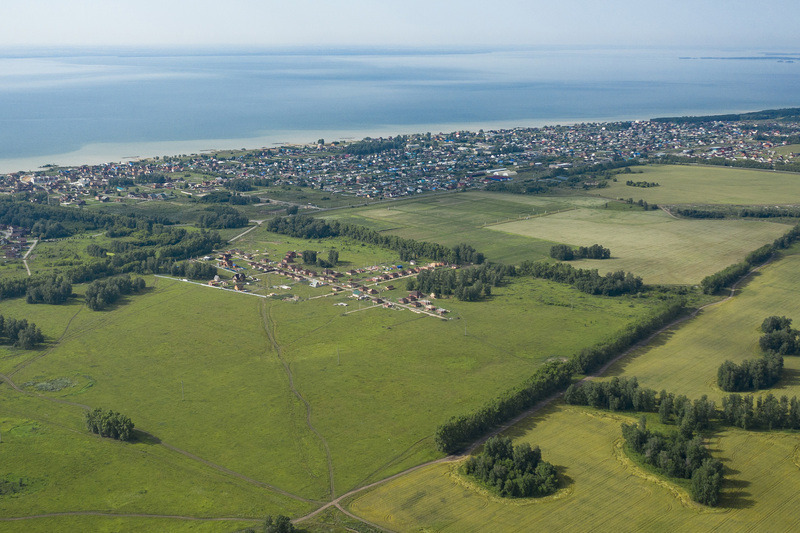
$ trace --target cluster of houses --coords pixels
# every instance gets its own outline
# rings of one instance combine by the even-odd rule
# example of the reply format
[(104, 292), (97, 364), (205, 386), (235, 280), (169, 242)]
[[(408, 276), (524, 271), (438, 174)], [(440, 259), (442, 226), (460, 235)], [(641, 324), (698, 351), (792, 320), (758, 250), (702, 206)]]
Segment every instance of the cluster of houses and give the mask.
[(27, 236), (29, 235), (29, 230), (23, 227), (0, 224), (0, 251), (5, 259), (18, 259), (22, 257), (24, 248), (28, 246)]

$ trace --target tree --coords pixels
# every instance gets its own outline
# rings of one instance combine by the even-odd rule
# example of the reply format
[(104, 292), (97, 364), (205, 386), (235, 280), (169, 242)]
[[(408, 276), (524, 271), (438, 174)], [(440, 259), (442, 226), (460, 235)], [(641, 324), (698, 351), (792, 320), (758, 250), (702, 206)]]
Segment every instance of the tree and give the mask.
[(337, 265), (339, 261), (339, 253), (338, 251), (334, 249), (330, 249), (328, 252), (328, 263), (329, 263), (333, 266)]
[(263, 533), (294, 533), (296, 530), (289, 517), (284, 515), (279, 515), (274, 518), (270, 515), (266, 517), (263, 528)]

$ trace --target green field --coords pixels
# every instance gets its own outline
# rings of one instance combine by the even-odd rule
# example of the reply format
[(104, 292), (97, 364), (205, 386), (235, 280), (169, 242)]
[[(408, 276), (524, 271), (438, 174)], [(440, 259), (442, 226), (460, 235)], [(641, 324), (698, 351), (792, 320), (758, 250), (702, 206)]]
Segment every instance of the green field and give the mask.
[[(645, 299), (591, 297), (565, 286), (538, 280), (518, 280), (496, 289), (491, 301), (476, 303), (442, 300), (436, 303), (450, 310), (451, 321), (380, 307), (360, 311), (343, 296), (290, 303), (217, 290), (151, 276), (146, 294), (128, 297), (108, 311), (91, 312), (77, 300), (63, 306), (32, 306), (19, 299), (3, 301), (3, 314), (40, 323), (51, 344), (33, 352), (0, 347), (0, 370), (33, 395), (113, 409), (129, 415), (139, 427), (166, 443), (232, 471), (304, 498), (322, 501), (348, 490), (438, 456), (430, 435), (446, 418), (475, 408), (532, 373), (539, 364), (550, 357), (568, 357), (585, 346), (600, 341), (648, 311), (652, 303)], [(70, 466), (80, 454), (71, 448), (86, 440), (123, 452), (152, 449), (147, 443), (121, 444), (91, 437), (83, 431), (81, 406), (58, 406), (60, 415), (49, 414), (55, 404), (39, 398), (23, 396), (0, 384), (4, 410), (14, 405), (14, 414), (0, 410), (0, 417), (41, 422), (56, 419), (69, 432), (46, 445), (66, 449)], [(18, 498), (12, 516), (86, 509), (119, 509), (118, 500), (109, 500), (89, 485), (82, 493), (82, 507), (60, 497)], [(246, 498), (229, 499), (232, 516), (259, 517), (278, 508), (297, 516), (309, 504), (287, 498), (265, 488), (255, 487), (255, 494), (264, 493), (264, 505), (244, 505)], [(56, 392), (38, 392), (35, 385), (62, 378), (71, 385)], [(180, 506), (165, 499), (157, 514), (182, 514)], [(286, 364), (297, 391), (310, 406), (310, 429), (305, 404), (291, 391)], [(35, 469), (23, 462), (14, 475), (35, 477)], [(191, 482), (193, 475), (164, 470), (163, 475)], [(329, 479), (326, 446), (330, 451), (333, 480)], [(3, 447), (14, 435), (3, 432)]]
[[(792, 173), (707, 166), (673, 165), (661, 165), (657, 166), (633, 167), (643, 173), (619, 174), (616, 183), (609, 182), (607, 187), (596, 192), (606, 198), (631, 198), (661, 205), (684, 204), (780, 205), (795, 204), (799, 201), (797, 192), (800, 187), (800, 174)], [(648, 188), (641, 188), (624, 185), (627, 180), (657, 182), (661, 186)]]
[(486, 255), (490, 260), (514, 264), (527, 260), (541, 259), (547, 256), (553, 243), (547, 240), (530, 238), (510, 233), (500, 233), (492, 230), (493, 224), (579, 207), (602, 206), (606, 201), (584, 196), (530, 196), (473, 191), (473, 192), (445, 194), (395, 202), (365, 208), (336, 210), (324, 215), (325, 218), (366, 226), (372, 229), (418, 240), (437, 242), (449, 246), (467, 242)]
[(613, 258), (605, 260), (584, 260), (570, 262), (577, 268), (596, 268), (603, 272), (623, 269), (642, 276), (646, 283), (697, 284), (706, 276), (744, 259), (747, 253), (785, 233), (791, 227), (781, 223), (739, 220), (700, 220), (676, 219), (661, 210), (653, 211), (621, 211), (609, 209), (576, 209), (555, 214), (491, 226), (503, 236), (508, 233), (539, 239), (546, 239), (575, 246), (587, 246), (598, 243), (610, 249)]
[(389, 529), (399, 531), (486, 531), (487, 525), (496, 531), (789, 531), (800, 528), (800, 517), (785, 510), (795, 508), (800, 502), (800, 482), (796, 435), (783, 433), (759, 433), (728, 429), (715, 434), (707, 441), (715, 455), (721, 457), (727, 469), (720, 508), (711, 509), (692, 503), (684, 490), (655, 477), (634, 464), (622, 450), (620, 423), (633, 418), (587, 409), (557, 405), (521, 423), (508, 433), (516, 440), (539, 445), (546, 460), (556, 465), (565, 483), (555, 495), (537, 500), (504, 500), (477, 489), (458, 474), (456, 464), (446, 463), (425, 467), (355, 497), (348, 506), (353, 513)]
[[(795, 327), (800, 321), (800, 302), (797, 297), (797, 289), (800, 283), (800, 251), (795, 247), (790, 255), (765, 267), (740, 289), (736, 297), (706, 309), (695, 319), (666, 334), (651, 347), (640, 351), (611, 367), (606, 376), (636, 376), (643, 386), (662, 389), (696, 398), (704, 394), (718, 402), (725, 393), (716, 386), (717, 369), (726, 359), (739, 363), (744, 359), (761, 357), (758, 340), (761, 335), (760, 327), (764, 318), (774, 315), (792, 317)], [(772, 391), (777, 395), (800, 396), (800, 357), (786, 356), (784, 378)]]

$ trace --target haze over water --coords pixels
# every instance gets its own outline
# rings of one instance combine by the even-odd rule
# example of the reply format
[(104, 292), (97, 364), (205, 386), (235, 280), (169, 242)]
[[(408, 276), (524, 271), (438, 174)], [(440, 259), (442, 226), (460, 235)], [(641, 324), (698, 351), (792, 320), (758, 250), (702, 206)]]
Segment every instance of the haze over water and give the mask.
[(0, 54), (0, 172), (32, 169), (47, 163), (66, 164), (96, 163), (126, 158), (198, 152), (205, 149), (259, 147), (282, 142), (300, 142), (403, 133), (518, 126), (720, 113), (800, 106), (800, 54), (783, 51), (723, 50), (534, 48), (521, 50), (351, 50), (329, 51), (291, 49), (253, 52), (156, 51), (128, 50), (40, 52), (25, 50)]

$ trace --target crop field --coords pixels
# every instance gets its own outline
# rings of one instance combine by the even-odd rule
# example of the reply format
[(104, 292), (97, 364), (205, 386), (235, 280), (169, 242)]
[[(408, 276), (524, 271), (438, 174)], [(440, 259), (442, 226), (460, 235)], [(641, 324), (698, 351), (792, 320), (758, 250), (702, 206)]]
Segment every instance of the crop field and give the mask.
[[(609, 182), (607, 188), (598, 190), (598, 194), (608, 198), (631, 198), (661, 205), (684, 204), (780, 205), (794, 204), (798, 202), (797, 192), (800, 185), (800, 174), (768, 171), (707, 166), (671, 165), (633, 167), (643, 173), (619, 174), (616, 183)], [(661, 186), (648, 188), (634, 187), (625, 185), (626, 180), (656, 182)]]
[(532, 238), (508, 232), (495, 231), (498, 223), (583, 206), (602, 206), (605, 200), (579, 196), (530, 196), (483, 192), (475, 192), (446, 194), (349, 210), (339, 210), (326, 214), (325, 218), (361, 225), (403, 237), (435, 242), (450, 246), (466, 242), (487, 255), (490, 260), (514, 264), (527, 260), (541, 259), (547, 256), (553, 243), (543, 238)]
[(541, 499), (503, 500), (477, 488), (457, 473), (457, 463), (442, 463), (425, 467), (354, 497), (347, 505), (352, 512), (384, 527), (398, 531), (485, 531), (488, 523), (496, 531), (711, 531), (796, 530), (800, 525), (800, 516), (784, 511), (800, 504), (800, 480), (798, 476), (796, 435), (786, 433), (760, 433), (729, 429), (713, 434), (708, 443), (714, 454), (721, 458), (727, 470), (720, 507), (711, 509), (691, 502), (685, 490), (655, 477), (632, 462), (622, 450), (621, 422), (633, 422), (633, 418), (589, 409), (555, 405), (519, 424), (507, 434), (517, 441), (541, 446), (543, 458), (556, 466), (564, 482), (556, 494)]
[[(800, 322), (800, 304), (797, 293), (800, 282), (800, 250), (795, 246), (789, 255), (763, 268), (739, 290), (736, 297), (703, 310), (699, 316), (662, 336), (652, 347), (642, 350), (611, 367), (606, 376), (637, 376), (641, 385), (659, 390), (664, 389), (696, 399), (705, 394), (718, 402), (726, 394), (716, 386), (717, 368), (726, 360), (737, 362), (762, 356), (757, 342), (761, 335), (760, 326), (765, 317), (774, 315), (791, 317), (795, 328)], [(800, 357), (786, 355), (783, 381), (768, 391), (777, 395), (800, 396)]]
[[(532, 373), (541, 362), (552, 357), (568, 357), (584, 346), (596, 343), (648, 311), (652, 303), (642, 299), (590, 297), (565, 286), (538, 280), (517, 280), (497, 289), (487, 302), (436, 301), (450, 311), (451, 321), (382, 307), (358, 309), (359, 304), (340, 295), (293, 303), (226, 292), (151, 276), (145, 294), (128, 297), (105, 312), (91, 312), (77, 299), (64, 306), (28, 305), (21, 299), (3, 301), (4, 316), (25, 317), (41, 326), (50, 343), (32, 352), (0, 347), (0, 370), (32, 396), (24, 396), (0, 384), (3, 447), (15, 439), (12, 427), (32, 421), (47, 429), (36, 433), (44, 446), (64, 448), (64, 477), (88, 444), (131, 453), (145, 462), (159, 454), (172, 457), (169, 448), (146, 443), (122, 444), (92, 437), (83, 429), (83, 405), (108, 408), (128, 414), (140, 428), (163, 442), (241, 475), (298, 496), (296, 500), (259, 485), (247, 496), (229, 498), (230, 511), (214, 513), (256, 518), (274, 510), (299, 516), (310, 505), (301, 499), (322, 500), (438, 456), (430, 438), (439, 422), (475, 408)], [(8, 516), (91, 509), (122, 511), (123, 494), (112, 498), (91, 483), (81, 490), (81, 507), (53, 493), (41, 493), (35, 501), (21, 496)], [(179, 460), (209, 477), (208, 486), (241, 479), (176, 455)], [(166, 497), (155, 514), (199, 515), (210, 506), (199, 497), (194, 508), (176, 509)], [(194, 475), (164, 468), (159, 473), (171, 483), (193, 483)], [(40, 471), (22, 461), (13, 476), (43, 477)], [(135, 498), (130, 508), (145, 509), (148, 498)], [(57, 487), (81, 482), (80, 475), (76, 480), (47, 481)], [(36, 396), (74, 403), (61, 406)], [(142, 482), (137, 490), (159, 493)], [(246, 504), (255, 498), (263, 499), (263, 505)], [(108, 458), (109, 469), (122, 458)], [(393, 298), (403, 293), (398, 289), (387, 294)], [(329, 479), (328, 452), (333, 478)], [(307, 286), (305, 296), (316, 294)]]
[(598, 243), (611, 250), (612, 258), (604, 260), (583, 260), (569, 262), (577, 268), (596, 268), (603, 272), (623, 269), (643, 277), (645, 283), (696, 284), (704, 277), (742, 260), (751, 251), (785, 233), (791, 227), (785, 224), (772, 222), (737, 220), (678, 220), (659, 210), (655, 211), (599, 209), (576, 209), (550, 215), (491, 226), (491, 230), (563, 243), (575, 246), (587, 246)]

